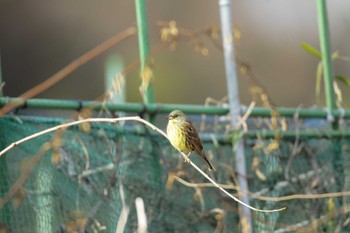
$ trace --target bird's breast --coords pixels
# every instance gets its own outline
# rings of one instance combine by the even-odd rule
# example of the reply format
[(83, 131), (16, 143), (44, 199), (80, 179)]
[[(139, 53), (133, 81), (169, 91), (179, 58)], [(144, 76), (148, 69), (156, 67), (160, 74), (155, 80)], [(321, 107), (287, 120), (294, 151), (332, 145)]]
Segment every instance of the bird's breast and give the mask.
[(167, 134), (170, 141), (173, 146), (177, 149), (184, 152), (188, 151), (186, 145), (186, 136), (184, 130), (181, 129), (181, 125), (175, 124), (168, 124), (167, 129)]

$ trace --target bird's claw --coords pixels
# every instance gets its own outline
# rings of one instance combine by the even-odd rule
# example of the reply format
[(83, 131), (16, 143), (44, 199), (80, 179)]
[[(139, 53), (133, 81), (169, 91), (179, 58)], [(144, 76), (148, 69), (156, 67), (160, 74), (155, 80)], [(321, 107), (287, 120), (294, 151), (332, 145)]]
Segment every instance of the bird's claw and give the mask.
[(186, 163), (190, 163), (190, 159), (186, 156), (184, 156), (184, 162)]

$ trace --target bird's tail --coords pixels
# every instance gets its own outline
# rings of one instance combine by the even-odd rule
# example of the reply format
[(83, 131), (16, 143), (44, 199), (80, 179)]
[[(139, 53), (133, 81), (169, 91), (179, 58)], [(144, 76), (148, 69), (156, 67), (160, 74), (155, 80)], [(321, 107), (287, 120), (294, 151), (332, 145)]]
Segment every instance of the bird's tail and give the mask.
[(215, 171), (215, 169), (208, 159), (207, 158), (207, 157), (203, 149), (202, 153), (200, 153), (201, 156), (206, 162), (209, 170), (214, 171)]

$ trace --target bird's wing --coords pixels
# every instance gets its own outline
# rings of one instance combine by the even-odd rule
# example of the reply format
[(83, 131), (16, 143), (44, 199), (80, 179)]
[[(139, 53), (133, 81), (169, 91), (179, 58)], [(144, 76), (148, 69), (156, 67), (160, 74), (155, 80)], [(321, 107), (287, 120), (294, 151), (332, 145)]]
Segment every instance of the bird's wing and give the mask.
[(189, 148), (190, 148), (194, 151), (200, 154), (203, 153), (203, 147), (198, 134), (196, 130), (192, 124), (191, 122), (186, 122), (187, 124), (186, 126), (187, 130), (187, 134), (188, 138), (187, 141)]
[(187, 135), (188, 137), (186, 141), (188, 148), (190, 148), (201, 156), (206, 162), (208, 166), (209, 170), (215, 170), (214, 168), (207, 158), (205, 152), (204, 152), (202, 144), (198, 134), (196, 130), (191, 123), (192, 122), (186, 122), (188, 123), (187, 128)]

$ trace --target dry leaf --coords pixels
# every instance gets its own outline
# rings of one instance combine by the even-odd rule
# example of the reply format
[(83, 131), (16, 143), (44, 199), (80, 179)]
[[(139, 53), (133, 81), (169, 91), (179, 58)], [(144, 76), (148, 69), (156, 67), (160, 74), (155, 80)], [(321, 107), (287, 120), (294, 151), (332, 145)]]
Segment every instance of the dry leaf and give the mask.
[(166, 189), (170, 190), (171, 189), (173, 188), (175, 173), (171, 172), (169, 172), (168, 177), (166, 184)]
[(266, 177), (261, 171), (262, 170), (259, 169), (255, 170), (256, 175), (260, 180), (265, 181), (266, 181), (267, 178)]

